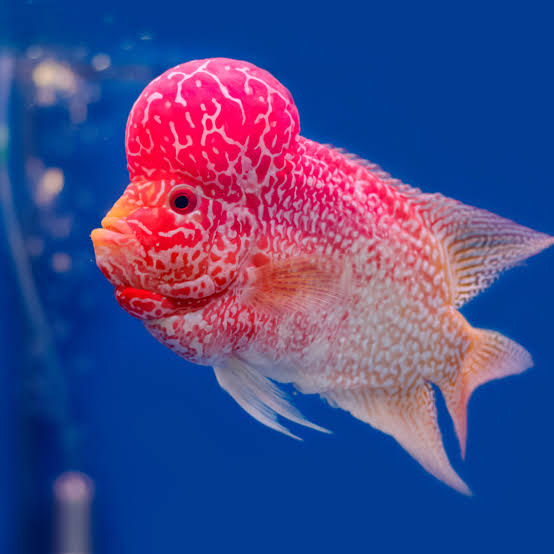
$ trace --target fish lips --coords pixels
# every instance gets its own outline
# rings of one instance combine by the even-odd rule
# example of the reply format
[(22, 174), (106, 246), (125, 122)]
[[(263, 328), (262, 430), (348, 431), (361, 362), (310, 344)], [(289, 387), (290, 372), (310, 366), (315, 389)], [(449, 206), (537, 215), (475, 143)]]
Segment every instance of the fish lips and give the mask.
[(119, 247), (126, 247), (138, 245), (138, 241), (134, 237), (128, 224), (120, 218), (112, 217), (105, 217), (101, 223), (102, 227), (93, 230), (91, 234), (91, 239), (95, 249), (95, 255), (98, 249), (105, 246), (111, 249)]
[[(123, 274), (127, 272), (128, 263), (125, 254), (126, 250), (144, 251), (143, 248), (133, 234), (128, 224), (117, 217), (107, 217), (102, 220), (102, 228), (93, 229), (91, 237), (94, 247), (97, 265), (106, 277), (116, 288), (137, 285), (130, 279), (126, 279)], [(150, 291), (165, 297), (180, 300), (196, 300), (208, 298), (216, 294), (216, 286), (212, 276), (205, 274), (193, 279), (176, 283), (160, 283), (156, 285), (156, 291)]]
[(115, 247), (127, 247), (137, 242), (132, 236), (123, 234), (115, 231), (103, 228), (95, 228), (91, 234), (91, 239), (93, 243), (97, 257), (98, 257), (98, 250), (104, 247), (111, 249)]
[(93, 230), (91, 234), (95, 255), (97, 265), (104, 275), (113, 286), (117, 287), (125, 284), (129, 285), (132, 279), (132, 275), (126, 255), (126, 253), (137, 248), (139, 242), (132, 236), (126, 235), (112, 230), (101, 228)]
[(102, 227), (92, 230), (91, 237), (94, 247), (96, 262), (101, 271), (114, 287), (135, 285), (136, 276), (130, 265), (130, 255), (145, 256), (144, 249), (132, 232), (129, 226), (123, 219), (116, 217), (105, 217), (102, 221)]

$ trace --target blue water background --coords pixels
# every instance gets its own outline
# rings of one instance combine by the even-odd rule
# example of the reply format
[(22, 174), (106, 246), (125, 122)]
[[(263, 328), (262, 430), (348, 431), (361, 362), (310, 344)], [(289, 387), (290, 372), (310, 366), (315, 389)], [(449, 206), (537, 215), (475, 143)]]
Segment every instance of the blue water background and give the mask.
[[(403, 181), (482, 207), (536, 229), (554, 234), (553, 128), (554, 110), (552, 9), (544, 2), (270, 2), (89, 2), (11, 2), (2, 40), (13, 55), (25, 59), (31, 46), (40, 44), (84, 65), (99, 51), (111, 57), (113, 74), (82, 73), (102, 92), (89, 106), (86, 122), (71, 125), (63, 108), (36, 112), (26, 101), (24, 86), (14, 97), (13, 181), (22, 191), (18, 206), (24, 229), (34, 229), (36, 211), (26, 203), (24, 164), (29, 151), (48, 166), (63, 167), (66, 183), (55, 208), (74, 215), (72, 232), (44, 255), (63, 247), (74, 259), (72, 272), (53, 275), (46, 259), (34, 258), (33, 269), (49, 321), (58, 329), (56, 346), (68, 388), (71, 420), (60, 422), (30, 405), (23, 377), (36, 370), (27, 366), (28, 333), (5, 243), (0, 278), (0, 352), (0, 491), (0, 552), (49, 552), (50, 485), (59, 472), (70, 467), (86, 472), (95, 480), (94, 528), (95, 552), (106, 554), (148, 554), (164, 552), (318, 553), (397, 552), (554, 552), (552, 533), (554, 486), (553, 410), (554, 249), (505, 274), (500, 281), (462, 310), (473, 326), (496, 329), (524, 345), (534, 356), (535, 368), (525, 374), (481, 387), (470, 401), (467, 461), (462, 463), (444, 407), (440, 404), (441, 422), (452, 463), (475, 492), (473, 499), (460, 496), (425, 473), (393, 440), (314, 398), (296, 396), (297, 405), (313, 420), (335, 431), (331, 437), (300, 429), (306, 441), (300, 443), (260, 426), (217, 386), (212, 370), (187, 364), (149, 336), (140, 323), (119, 309), (111, 288), (94, 265), (88, 234), (126, 185), (124, 130), (128, 110), (151, 75), (138, 69), (123, 79), (116, 67), (148, 67), (153, 75), (187, 59), (222, 56), (248, 60), (269, 70), (291, 90), (299, 109), (303, 136), (336, 144), (375, 162)], [(69, 454), (59, 445), (64, 426), (77, 427)], [(60, 406), (59, 388), (46, 386), (40, 402)]]

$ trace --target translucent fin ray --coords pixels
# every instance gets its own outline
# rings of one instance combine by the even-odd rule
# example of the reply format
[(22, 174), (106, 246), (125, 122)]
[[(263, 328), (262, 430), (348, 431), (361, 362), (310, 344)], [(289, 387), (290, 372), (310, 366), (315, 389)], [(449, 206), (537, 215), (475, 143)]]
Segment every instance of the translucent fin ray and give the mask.
[(266, 311), (271, 311), (276, 313), (299, 312), (307, 313), (319, 310), (328, 311), (335, 310), (337, 306), (343, 306), (348, 300), (348, 295), (351, 283), (351, 266), (347, 264), (322, 259), (315, 256), (303, 256), (295, 258), (268, 263), (256, 269), (256, 281), (250, 301)]
[(277, 415), (296, 423), (326, 433), (331, 432), (307, 420), (287, 399), (285, 393), (281, 390), (270, 380), (237, 358), (230, 358), (223, 367), (214, 367), (215, 375), (220, 386), (248, 413), (255, 419), (270, 428), (296, 439), (302, 440), (278, 422)]
[(471, 494), (470, 490), (453, 469), (446, 455), (437, 421), (433, 390), (430, 384), (421, 383), (407, 390), (395, 388), (391, 389), (360, 389), (349, 391), (333, 391), (327, 394), (327, 398), (334, 404), (352, 413), (355, 417), (392, 436), (430, 473), (443, 482), (463, 494)]

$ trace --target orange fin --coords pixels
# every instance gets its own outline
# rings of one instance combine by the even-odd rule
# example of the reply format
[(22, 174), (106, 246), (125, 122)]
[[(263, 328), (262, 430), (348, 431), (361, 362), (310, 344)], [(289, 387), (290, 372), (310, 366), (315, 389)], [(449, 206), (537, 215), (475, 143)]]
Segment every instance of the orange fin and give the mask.
[(223, 367), (213, 367), (219, 384), (241, 407), (255, 419), (261, 423), (292, 438), (301, 440), (277, 421), (277, 416), (283, 417), (295, 423), (326, 433), (331, 432), (307, 420), (295, 407), (291, 405), (286, 396), (273, 382), (262, 375), (256, 370), (237, 358), (230, 358)]
[(443, 482), (461, 493), (470, 495), (471, 491), (452, 468), (445, 452), (439, 427), (437, 421), (433, 390), (430, 384), (422, 382), (407, 390), (401, 389), (365, 389), (334, 391), (326, 395), (329, 400), (343, 409), (350, 411), (353, 415), (385, 433), (392, 435), (427, 471)]
[(338, 306), (344, 307), (347, 297), (351, 276), (351, 267), (347, 264), (343, 265), (337, 261), (332, 261), (315, 256), (306, 256), (266, 263), (256, 268), (256, 279), (252, 295), (249, 300), (267, 310), (279, 313), (288, 312), (311, 312), (315, 310), (322, 310), (326, 312)]
[(513, 341), (496, 332), (477, 329), (472, 329), (472, 344), (464, 359), (462, 369), (451, 379), (437, 383), (445, 399), (446, 405), (453, 421), (456, 432), (460, 445), (462, 457), (465, 456), (467, 430), (467, 405), (472, 392), (479, 386), (491, 380), (521, 373), (534, 365), (531, 356), (525, 349)]
[(459, 307), (493, 283), (501, 272), (554, 244), (554, 237), (540, 233), (484, 210), (472, 207), (438, 194), (424, 194), (414, 188), (402, 191), (416, 206), (432, 230), (441, 240), (447, 252), (449, 274), (454, 306)]

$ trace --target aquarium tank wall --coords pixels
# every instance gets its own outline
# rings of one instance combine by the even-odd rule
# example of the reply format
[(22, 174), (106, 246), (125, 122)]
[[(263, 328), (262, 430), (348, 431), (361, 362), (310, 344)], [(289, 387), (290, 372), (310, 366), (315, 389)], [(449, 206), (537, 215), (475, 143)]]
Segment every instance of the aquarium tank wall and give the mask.
[(451, 463), (473, 489), (474, 497), (464, 497), (432, 478), (389, 437), (311, 397), (288, 390), (303, 413), (334, 432), (329, 436), (298, 427), (303, 443), (271, 431), (249, 417), (219, 387), (211, 369), (187, 363), (162, 346), (116, 304), (112, 287), (96, 267), (90, 234), (128, 184), (124, 139), (126, 117), (146, 83), (172, 66), (189, 60), (220, 56), (246, 60), (270, 71), (292, 92), (300, 112), (302, 136), (333, 144), (376, 163), (404, 182), (487, 209), (538, 230), (554, 235), (552, 161), (554, 114), (552, 7), (542, 2), (346, 2), (330, 5), (313, 2), (160, 2), (142, 5), (130, 1), (78, 3), (61, 0), (5, 0), (0, 8), (0, 348), (0, 552), (8, 554), (149, 554), (157, 552), (477, 552), (547, 552), (553, 548), (551, 527), (554, 493), (551, 396), (554, 389), (554, 292), (554, 251), (549, 251), (512, 270), (462, 311), (475, 326), (495, 329), (525, 345), (534, 357), (534, 370), (480, 388), (470, 401), (467, 457), (463, 464), (443, 401), (439, 399), (439, 419)]

